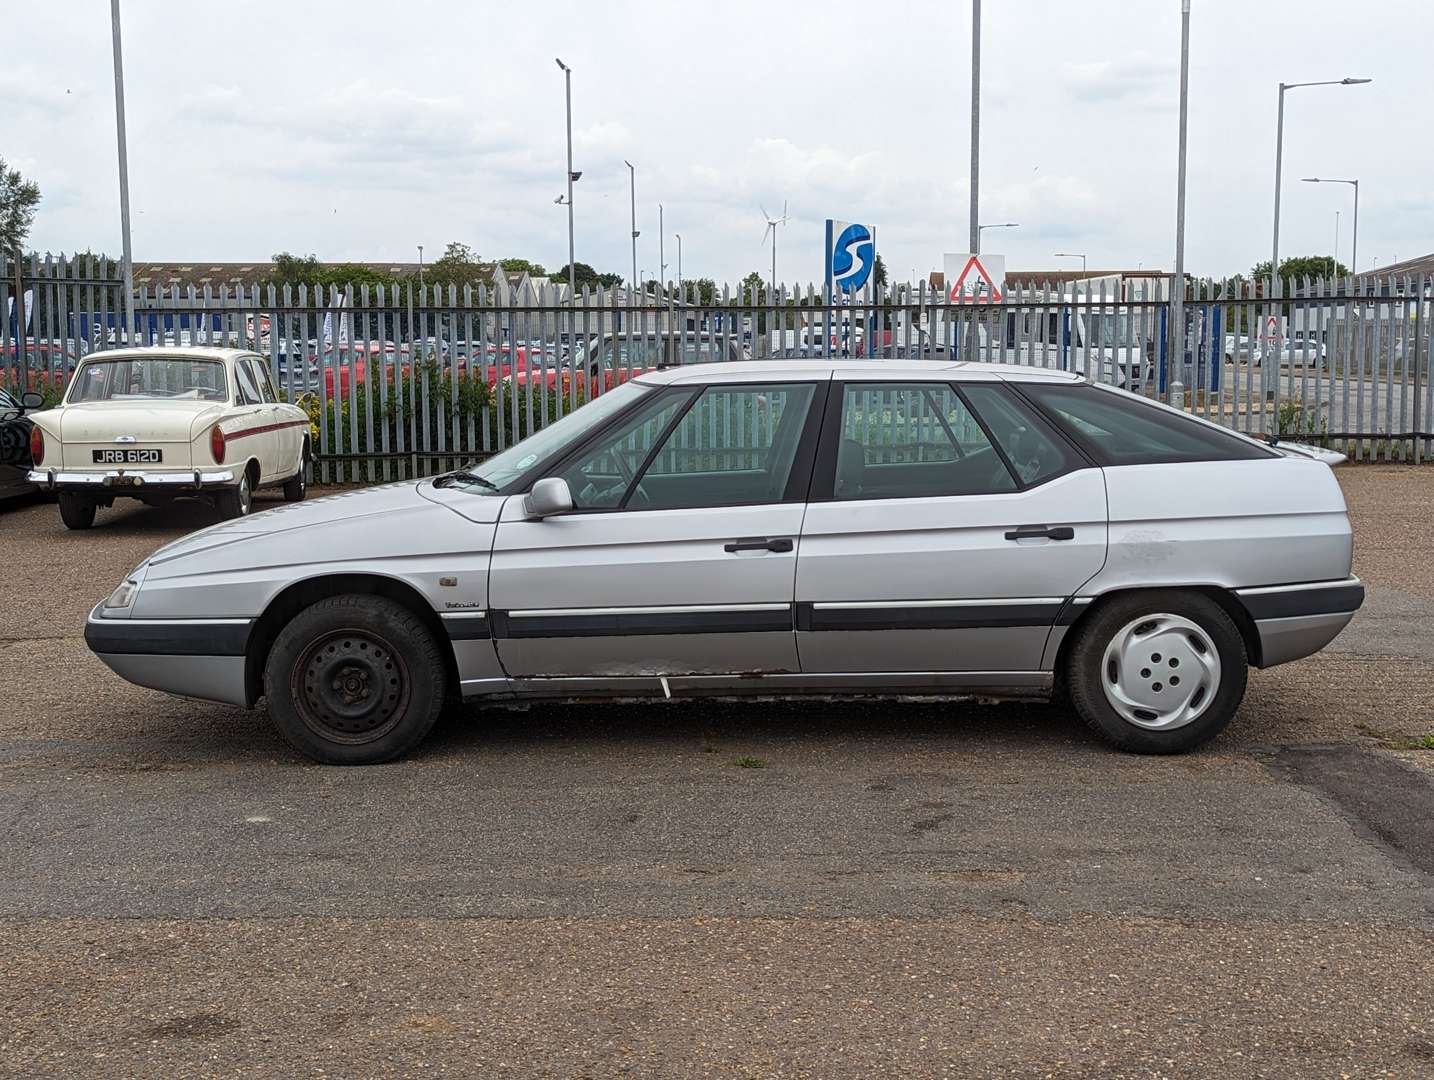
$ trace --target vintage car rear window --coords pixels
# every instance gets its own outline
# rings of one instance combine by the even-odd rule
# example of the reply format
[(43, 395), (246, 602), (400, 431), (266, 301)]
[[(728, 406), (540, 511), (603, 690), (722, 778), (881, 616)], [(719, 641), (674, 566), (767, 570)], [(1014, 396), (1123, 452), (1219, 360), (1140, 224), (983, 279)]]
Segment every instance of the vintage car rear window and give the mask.
[(185, 357), (158, 356), (91, 360), (82, 365), (73, 380), (67, 403), (164, 399), (222, 401), (227, 399), (227, 383), (224, 363), (215, 360)]

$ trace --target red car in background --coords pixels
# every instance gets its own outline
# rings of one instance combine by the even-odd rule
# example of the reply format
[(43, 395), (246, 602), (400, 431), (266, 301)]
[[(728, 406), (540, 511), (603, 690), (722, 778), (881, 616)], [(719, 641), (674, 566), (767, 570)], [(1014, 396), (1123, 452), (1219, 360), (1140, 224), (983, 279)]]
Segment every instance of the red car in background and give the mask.
[(668, 334), (629, 337), (622, 332), (606, 334), (580, 347), (575, 355), (553, 362), (544, 360), (525, 367), (511, 377), (512, 386), (526, 387), (542, 383), (549, 389), (571, 393), (576, 379), (578, 389), (589, 398), (643, 373), (666, 367), (745, 360), (740, 341), (734, 337), (724, 338), (719, 335), (678, 331)]

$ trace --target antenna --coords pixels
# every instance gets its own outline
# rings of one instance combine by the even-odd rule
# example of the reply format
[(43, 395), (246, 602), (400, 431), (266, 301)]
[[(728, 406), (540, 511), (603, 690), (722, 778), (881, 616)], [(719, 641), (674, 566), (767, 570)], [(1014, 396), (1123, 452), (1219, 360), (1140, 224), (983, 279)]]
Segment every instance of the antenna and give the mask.
[(763, 206), (759, 205), (766, 224), (763, 236), (764, 244), (770, 234), (772, 249), (771, 289), (774, 295), (776, 291), (777, 272), (776, 271), (777, 227), (788, 223), (788, 202), (784, 199), (781, 218), (774, 219), (769, 215)]

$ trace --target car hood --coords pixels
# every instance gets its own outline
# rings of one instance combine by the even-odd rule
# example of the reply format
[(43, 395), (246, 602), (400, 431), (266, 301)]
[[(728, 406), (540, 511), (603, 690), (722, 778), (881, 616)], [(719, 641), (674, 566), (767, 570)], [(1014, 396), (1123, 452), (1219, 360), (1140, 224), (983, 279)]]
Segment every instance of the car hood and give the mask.
[(401, 482), (349, 491), (282, 506), (197, 531), (157, 550), (147, 562), (156, 569), (204, 553), (207, 560), (234, 564), (238, 557), (235, 547), (249, 549), (266, 540), (264, 562), (303, 563), (363, 556), (365, 537), (371, 541), (374, 554), (390, 551), (397, 542), (415, 554), (446, 547), (447, 524), (457, 515), (472, 522), (496, 523), (504, 499), (433, 487), (431, 480)]
[(1347, 456), (1340, 452), (1308, 444), (1279, 441), (1271, 446), (1272, 448), (1288, 457), (1306, 458), (1325, 462), (1330, 465), (1340, 464), (1347, 460)]
[(64, 441), (80, 443), (110, 441), (117, 435), (132, 435), (140, 442), (189, 442), (194, 432), (206, 422), (216, 419), (224, 412), (225, 406), (219, 403), (195, 400), (191, 401), (130, 402), (84, 402), (67, 405), (44, 414), (35, 414), (45, 418), (43, 426)]

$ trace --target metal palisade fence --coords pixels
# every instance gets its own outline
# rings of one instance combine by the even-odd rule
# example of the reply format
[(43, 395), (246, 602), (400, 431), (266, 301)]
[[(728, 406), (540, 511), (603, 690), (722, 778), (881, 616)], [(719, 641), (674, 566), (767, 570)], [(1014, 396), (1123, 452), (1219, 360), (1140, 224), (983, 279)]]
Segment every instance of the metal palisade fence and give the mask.
[(832, 296), (813, 286), (583, 290), (571, 298), (565, 284), (503, 278), (478, 286), (276, 287), (264, 284), (140, 289), (134, 298), (134, 325), (126, 326), (118, 267), (102, 259), (44, 258), (0, 265), (0, 384), (37, 389), (57, 399), (76, 365), (95, 350), (133, 345), (232, 346), (266, 356), (281, 394), (309, 410), (317, 481), (372, 482), (432, 474), (496, 452), (636, 374), (669, 365), (798, 356), (893, 357), (1011, 363), (1067, 370), (1164, 401), (1235, 430), (1333, 446), (1357, 460), (1426, 461), (1431, 450), (1430, 318), (1434, 279), (1367, 277), (1323, 281), (1197, 282), (1187, 286), (1182, 333), (1170, 325), (1169, 278), (1097, 278), (1010, 284), (998, 302), (953, 303), (926, 283), (869, 288), (855, 296)]

